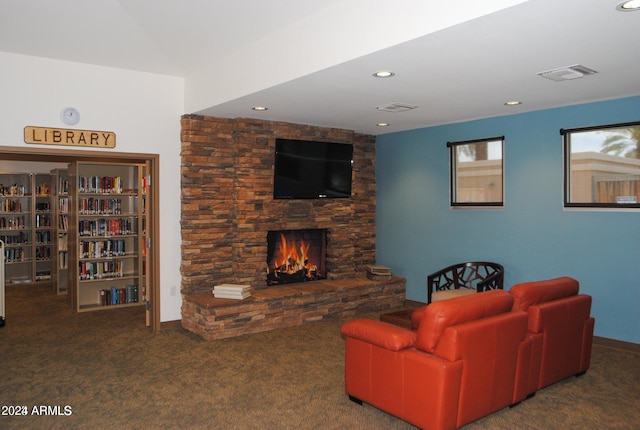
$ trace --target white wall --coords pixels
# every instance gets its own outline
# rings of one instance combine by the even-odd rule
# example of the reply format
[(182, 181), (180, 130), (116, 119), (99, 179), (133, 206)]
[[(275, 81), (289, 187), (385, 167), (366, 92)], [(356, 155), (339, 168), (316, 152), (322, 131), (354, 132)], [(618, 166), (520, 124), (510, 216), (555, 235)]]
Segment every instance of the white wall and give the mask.
[[(116, 148), (112, 151), (160, 154), (160, 290), (161, 322), (181, 319), (180, 267), (180, 117), (184, 112), (184, 80), (180, 78), (13, 54), (0, 52), (0, 145), (32, 148), (38, 146), (24, 144), (23, 131), (25, 126), (35, 126), (110, 131), (116, 133)], [(65, 126), (59, 119), (60, 108), (69, 105), (76, 107), (80, 113), (80, 122), (74, 127)], [(79, 148), (59, 147), (63, 149), (83, 149)]]
[[(193, 70), (187, 75), (185, 107), (189, 113), (199, 112), (207, 108), (290, 81), (374, 52), (522, 3), (527, 0), (459, 0), (455, 2), (440, 2), (436, 5), (429, 1), (419, 0), (401, 0), (390, 7), (388, 2), (383, 0), (324, 0), (320, 6), (306, 9), (309, 15), (297, 18), (294, 13), (291, 21), (285, 24), (278, 23), (268, 26), (266, 31), (250, 43), (233, 50), (231, 55), (224, 57), (214, 56), (210, 58), (209, 65)], [(225, 14), (224, 6), (215, 5), (217, 12)]]

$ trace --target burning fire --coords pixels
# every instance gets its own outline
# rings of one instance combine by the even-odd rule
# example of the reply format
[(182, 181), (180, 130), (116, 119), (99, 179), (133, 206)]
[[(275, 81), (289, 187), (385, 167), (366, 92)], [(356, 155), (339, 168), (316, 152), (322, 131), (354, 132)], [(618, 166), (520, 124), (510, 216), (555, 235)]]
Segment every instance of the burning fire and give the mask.
[(303, 241), (289, 245), (285, 236), (281, 234), (281, 240), (278, 247), (278, 253), (274, 259), (275, 263), (276, 261), (274, 272), (279, 273), (295, 274), (301, 271), (305, 271), (307, 277), (311, 277), (310, 273), (317, 271), (317, 265), (309, 265), (309, 260), (308, 253), (310, 244)]
[(280, 232), (269, 232), (268, 237), (269, 248), (274, 250), (268, 257), (267, 266), (267, 286), (326, 279), (324, 264), (325, 244), (324, 230), (284, 230)]

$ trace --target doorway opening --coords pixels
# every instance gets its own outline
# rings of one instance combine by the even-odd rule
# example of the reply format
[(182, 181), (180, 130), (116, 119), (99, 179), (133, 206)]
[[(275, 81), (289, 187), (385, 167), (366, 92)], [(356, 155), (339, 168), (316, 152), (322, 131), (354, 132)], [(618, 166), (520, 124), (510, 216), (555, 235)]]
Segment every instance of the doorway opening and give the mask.
[[(159, 184), (159, 155), (154, 154), (74, 150), (35, 148), (0, 146), (0, 161), (4, 162), (29, 163), (39, 163), (51, 165), (78, 162), (101, 163), (105, 164), (112, 163), (144, 163), (147, 167), (147, 174), (151, 184)], [(146, 197), (149, 214), (147, 229), (147, 237), (156, 243), (145, 251), (149, 268), (146, 272), (147, 295), (146, 316), (144, 323), (154, 331), (158, 331), (162, 328), (160, 322), (159, 293), (160, 289), (159, 282), (159, 239), (159, 190), (157, 186), (150, 186)]]

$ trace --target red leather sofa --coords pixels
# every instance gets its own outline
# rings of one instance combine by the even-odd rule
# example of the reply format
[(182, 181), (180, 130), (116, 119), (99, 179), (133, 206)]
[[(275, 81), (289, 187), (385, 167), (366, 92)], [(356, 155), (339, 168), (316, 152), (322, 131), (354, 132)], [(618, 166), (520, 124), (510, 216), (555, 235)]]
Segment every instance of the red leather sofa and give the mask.
[(586, 372), (590, 365), (591, 352), (595, 320), (590, 314), (592, 300), (590, 295), (579, 294), (579, 282), (571, 277), (560, 277), (554, 279), (516, 284), (508, 291), (514, 298), (513, 311), (526, 311), (528, 315), (528, 330), (532, 345), (531, 367), (529, 371), (528, 394), (564, 379)]
[(513, 311), (514, 297), (501, 289), (433, 303), (421, 310), (421, 321), (416, 331), (405, 329), (380, 321), (365, 319), (349, 321), (343, 325), (342, 332), (346, 340), (345, 363), (345, 385), (347, 393), (353, 401), (368, 403), (423, 429), (452, 429), (457, 428), (526, 398), (529, 386), (533, 340), (528, 331), (528, 314), (523, 311)]

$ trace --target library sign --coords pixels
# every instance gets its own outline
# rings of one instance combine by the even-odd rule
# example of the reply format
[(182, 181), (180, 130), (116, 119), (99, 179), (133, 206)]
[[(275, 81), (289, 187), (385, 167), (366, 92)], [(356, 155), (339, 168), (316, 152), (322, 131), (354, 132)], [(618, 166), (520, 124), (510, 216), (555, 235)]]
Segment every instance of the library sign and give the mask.
[(68, 146), (100, 148), (115, 148), (116, 137), (114, 132), (102, 131), (51, 128), (27, 126), (24, 129), (24, 141), (28, 144), (42, 144)]

